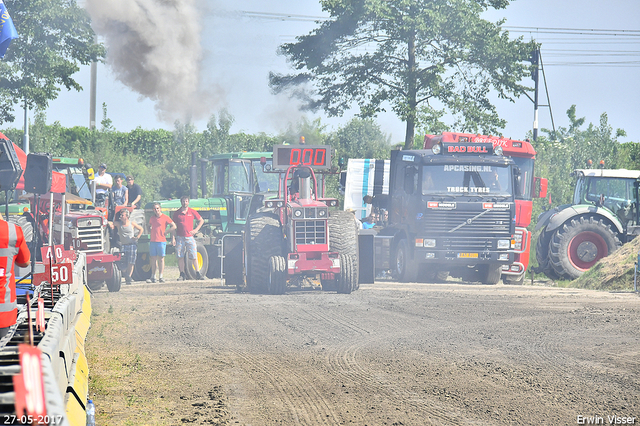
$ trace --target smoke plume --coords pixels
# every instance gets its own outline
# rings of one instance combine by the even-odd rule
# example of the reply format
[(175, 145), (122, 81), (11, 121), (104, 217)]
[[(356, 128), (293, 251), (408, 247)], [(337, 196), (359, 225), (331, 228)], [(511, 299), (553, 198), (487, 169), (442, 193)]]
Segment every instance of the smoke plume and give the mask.
[(98, 35), (102, 37), (107, 48), (107, 62), (119, 81), (142, 96), (155, 101), (159, 118), (169, 123), (177, 119), (185, 122), (206, 118), (217, 106), (215, 100), (221, 97), (219, 88), (213, 93), (200, 87), (202, 51), (200, 40), (201, 29), (199, 12), (196, 6), (196, 0), (86, 0), (85, 6), (91, 17), (94, 29)]

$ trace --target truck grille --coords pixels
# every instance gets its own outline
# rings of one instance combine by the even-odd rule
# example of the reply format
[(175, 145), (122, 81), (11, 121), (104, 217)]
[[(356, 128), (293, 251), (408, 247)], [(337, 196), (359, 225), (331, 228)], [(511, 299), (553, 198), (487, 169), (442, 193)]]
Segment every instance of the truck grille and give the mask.
[[(433, 235), (449, 237), (452, 242), (460, 239), (460, 243), (468, 244), (471, 239), (478, 238), (485, 240), (489, 238), (510, 237), (512, 221), (511, 212), (507, 210), (489, 210), (469, 223), (467, 222), (482, 212), (478, 211), (442, 210), (437, 211), (428, 209), (423, 218), (424, 226), (424, 231), (429, 235)], [(452, 232), (449, 231), (457, 227), (459, 228)], [(461, 223), (466, 223), (460, 227)]]
[(86, 252), (103, 252), (104, 247), (103, 244), (103, 229), (101, 220), (94, 220), (88, 221), (78, 221), (78, 236), (82, 242), (87, 247), (79, 251)]
[(300, 220), (298, 221), (294, 221), (295, 244), (327, 244), (326, 233), (326, 228), (327, 220)]

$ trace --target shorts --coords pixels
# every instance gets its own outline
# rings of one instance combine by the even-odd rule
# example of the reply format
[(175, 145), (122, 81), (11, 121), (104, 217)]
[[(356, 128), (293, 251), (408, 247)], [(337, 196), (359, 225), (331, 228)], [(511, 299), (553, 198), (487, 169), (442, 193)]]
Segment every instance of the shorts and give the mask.
[(154, 241), (150, 242), (150, 251), (149, 255), (152, 257), (165, 257), (166, 253), (166, 242), (152, 242)]
[(183, 258), (188, 252), (188, 258), (193, 259), (197, 259), (197, 247), (194, 236), (188, 237), (184, 237), (176, 236), (176, 244), (175, 248), (177, 258)]
[(135, 244), (126, 244), (121, 246), (122, 251), (124, 255), (123, 255), (121, 259), (127, 263), (129, 265), (135, 265), (137, 256), (137, 245)]

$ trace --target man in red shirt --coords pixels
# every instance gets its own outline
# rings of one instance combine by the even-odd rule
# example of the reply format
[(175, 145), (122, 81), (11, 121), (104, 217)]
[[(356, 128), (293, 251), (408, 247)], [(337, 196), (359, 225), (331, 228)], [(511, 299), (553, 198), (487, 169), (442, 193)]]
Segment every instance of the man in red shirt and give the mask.
[[(193, 270), (198, 271), (196, 260), (197, 254), (197, 246), (194, 236), (199, 230), (205, 221), (196, 210), (189, 208), (189, 197), (184, 195), (181, 199), (181, 208), (174, 212), (172, 218), (175, 223), (177, 228), (171, 242), (176, 248), (176, 252), (180, 273), (179, 281), (186, 280), (185, 267), (185, 254), (187, 254), (189, 265)], [(204, 279), (200, 273), (196, 271), (196, 279), (200, 280)], [(194, 221), (198, 222), (194, 229)]]
[(156, 283), (156, 270), (159, 274), (158, 282), (164, 282), (163, 276), (163, 272), (165, 264), (164, 260), (166, 253), (166, 238), (165, 234), (167, 229), (167, 225), (169, 225), (169, 231), (173, 236), (176, 226), (172, 219), (162, 213), (161, 206), (158, 202), (153, 204), (154, 215), (149, 219), (150, 235), (150, 257), (152, 272), (152, 277), (146, 281), (152, 283)]
[(17, 225), (4, 221), (0, 216), (0, 338), (4, 337), (8, 332), (9, 328), (16, 323), (17, 317), (17, 305), (15, 275), (14, 270), (16, 265), (23, 267), (28, 267), (30, 259), (30, 253), (25, 241), (22, 229)]

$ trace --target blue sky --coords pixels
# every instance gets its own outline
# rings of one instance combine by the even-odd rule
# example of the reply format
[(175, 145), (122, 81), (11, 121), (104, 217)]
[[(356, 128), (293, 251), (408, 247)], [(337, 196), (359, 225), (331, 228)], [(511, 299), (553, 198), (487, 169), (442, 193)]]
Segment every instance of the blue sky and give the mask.
[[(506, 18), (506, 26), (513, 27), (512, 34), (542, 41), (542, 53), (550, 100), (556, 127), (568, 125), (566, 110), (576, 103), (578, 116), (597, 124), (602, 113), (607, 112), (611, 127), (626, 129), (628, 136), (619, 140), (640, 142), (640, 84), (640, 3), (636, 0), (516, 0), (505, 10), (490, 13), (486, 19)], [(236, 118), (231, 132), (239, 132), (276, 134), (302, 115), (291, 101), (271, 95), (267, 84), (269, 71), (288, 72), (288, 67), (284, 58), (275, 53), (279, 44), (294, 41), (294, 36), (308, 33), (316, 24), (298, 16), (324, 16), (318, 2), (312, 0), (246, 1), (207, 3), (207, 10), (202, 10), (203, 84), (215, 88), (215, 100), (211, 106), (211, 114), (224, 106)], [(106, 102), (109, 116), (117, 130), (129, 131), (139, 126), (144, 129), (173, 128), (173, 120), (161, 121), (156, 112), (156, 103), (133, 91), (116, 79), (116, 75), (108, 65), (100, 64), (98, 70), (97, 102), (99, 123), (102, 117), (101, 104)], [(76, 77), (85, 90), (79, 93), (63, 91), (47, 110), (47, 122), (59, 121), (63, 126), (89, 126), (89, 67), (84, 67)], [(496, 100), (499, 113), (508, 121), (504, 136), (520, 139), (533, 127), (533, 104), (527, 97), (521, 97), (515, 104)], [(403, 141), (405, 125), (390, 113), (381, 115), (377, 120), (384, 132), (391, 134), (393, 142)], [(306, 115), (311, 119), (319, 117), (331, 129), (344, 124), (351, 118), (350, 114), (341, 118), (327, 118), (322, 115)], [(291, 14), (293, 19), (273, 19), (255, 18), (243, 12)], [(540, 108), (540, 127), (551, 128), (549, 108)], [(206, 128), (206, 118), (193, 121), (199, 132)], [(18, 112), (15, 127), (22, 127), (22, 113)], [(540, 104), (547, 104), (546, 95), (541, 91)], [(546, 31), (541, 28), (567, 29), (567, 31)], [(615, 32), (597, 32), (592, 30), (611, 30)]]

